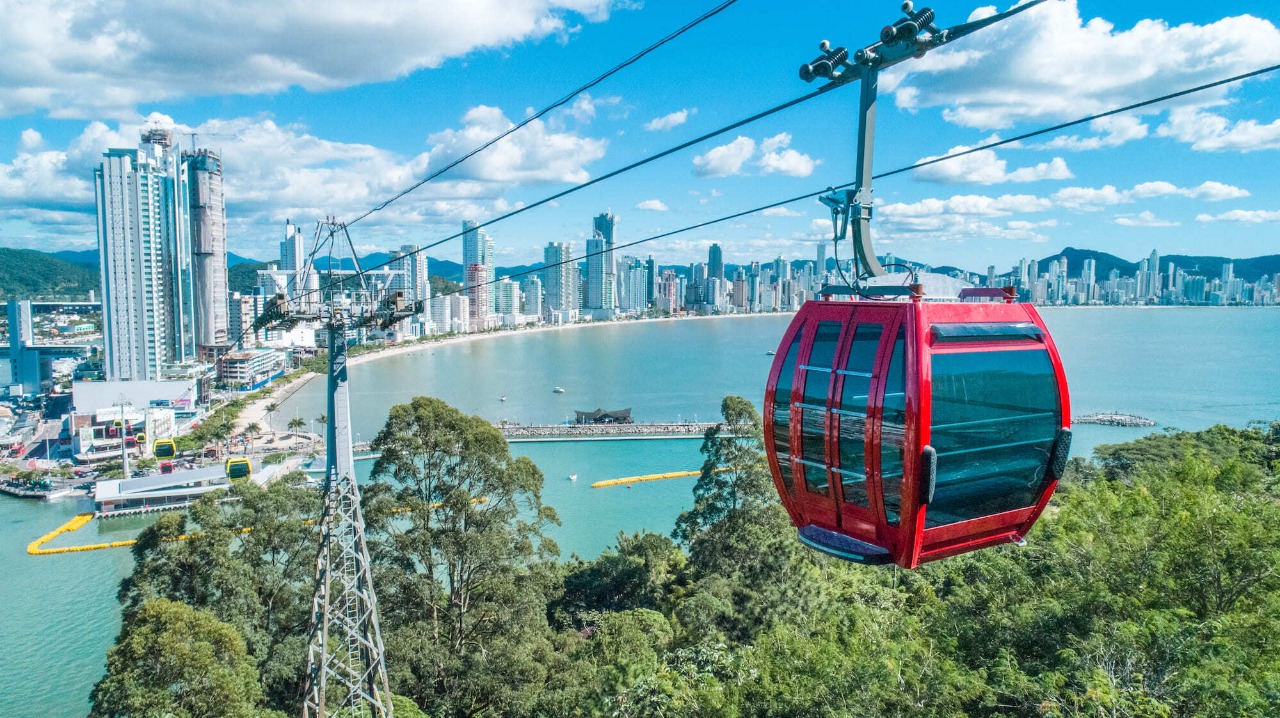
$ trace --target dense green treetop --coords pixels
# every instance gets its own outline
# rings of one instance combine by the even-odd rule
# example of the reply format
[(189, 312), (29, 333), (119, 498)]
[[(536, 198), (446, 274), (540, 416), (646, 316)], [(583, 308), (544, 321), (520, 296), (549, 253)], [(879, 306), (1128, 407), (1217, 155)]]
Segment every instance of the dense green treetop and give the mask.
[[(1130, 443), (1098, 448), (1098, 463), (1077, 458), (1025, 547), (1003, 546), (928, 564), (915, 571), (847, 564), (803, 548), (774, 493), (761, 448), (760, 419), (748, 401), (731, 396), (723, 403), (724, 424), (707, 433), (691, 508), (677, 519), (672, 538), (648, 532), (625, 535), (596, 559), (556, 563), (556, 547), (543, 533), (556, 514), (541, 503), (542, 475), (529, 460), (512, 456), (498, 430), (435, 399), (417, 398), (394, 409), (374, 445), (383, 455), (362, 491), (397, 716), (467, 717), (656, 716), (747, 718), (829, 716), (1066, 717), (1280, 716), (1280, 424), (1161, 433)], [(94, 700), (99, 715), (123, 715), (118, 706), (161, 706), (179, 715), (209, 698), (197, 684), (161, 683), (137, 657), (184, 636), (200, 653), (193, 659), (243, 699), (245, 710), (298, 712), (316, 537), (314, 491), (278, 482), (265, 489), (236, 486), (237, 503), (199, 502), (189, 517), (164, 515), (140, 536), (134, 572), (121, 589), (126, 621)], [(151, 611), (180, 601), (202, 615), (182, 634)], [(204, 535), (185, 541), (169, 540), (197, 530)]]

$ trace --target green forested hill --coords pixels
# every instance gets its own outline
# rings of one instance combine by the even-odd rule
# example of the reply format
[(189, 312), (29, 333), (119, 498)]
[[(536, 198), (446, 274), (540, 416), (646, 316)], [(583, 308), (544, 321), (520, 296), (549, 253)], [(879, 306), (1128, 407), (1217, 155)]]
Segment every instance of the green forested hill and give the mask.
[(96, 265), (90, 265), (67, 262), (40, 251), (24, 249), (0, 248), (0, 299), (18, 298), (27, 299), (86, 299), (89, 291), (97, 292), (100, 282)]

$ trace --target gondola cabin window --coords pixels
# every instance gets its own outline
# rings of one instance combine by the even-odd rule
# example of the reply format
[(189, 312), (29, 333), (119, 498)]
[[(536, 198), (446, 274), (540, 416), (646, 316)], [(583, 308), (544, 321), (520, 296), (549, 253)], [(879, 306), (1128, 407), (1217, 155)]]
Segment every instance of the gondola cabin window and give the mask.
[(836, 412), (838, 425), (838, 466), (835, 470), (841, 486), (844, 503), (866, 508), (870, 506), (866, 477), (865, 452), (871, 390), (875, 362), (883, 330), (882, 324), (861, 323), (857, 325), (844, 369), (840, 371), (843, 383)]
[(904, 452), (907, 416), (905, 368), (906, 340), (904, 329), (900, 328), (895, 339), (886, 379), (880, 430), (880, 476), (883, 489), (883, 499), (885, 512), (889, 525), (897, 525), (900, 519), (904, 470)]
[(827, 403), (836, 349), (840, 338), (842, 326), (840, 322), (823, 321), (818, 323), (807, 361), (800, 367), (803, 372), (804, 382), (802, 401), (798, 406), (801, 413), (801, 456), (806, 490), (813, 494), (829, 496), (825, 450), (826, 443)]
[(931, 444), (937, 452), (937, 480), (934, 500), (927, 508), (926, 527), (939, 526), (1033, 506), (1041, 494), (1057, 430), (1062, 423), (1055, 372), (1049, 353), (1041, 345), (1025, 350), (935, 353), (932, 359), (932, 403)]
[(794, 372), (803, 334), (802, 325), (795, 333), (794, 338), (787, 349), (778, 377), (773, 409), (773, 432), (774, 446), (781, 478), (788, 492), (794, 490), (790, 443), (790, 426), (791, 398)]

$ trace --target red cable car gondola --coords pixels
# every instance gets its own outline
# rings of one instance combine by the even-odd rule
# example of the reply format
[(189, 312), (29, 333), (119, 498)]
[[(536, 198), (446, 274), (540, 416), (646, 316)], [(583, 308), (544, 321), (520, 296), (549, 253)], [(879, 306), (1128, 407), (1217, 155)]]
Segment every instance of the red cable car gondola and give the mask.
[[(842, 558), (868, 564), (894, 563), (906, 567), (1002, 543), (1020, 542), (1045, 507), (1065, 467), (1071, 437), (1068, 389), (1060, 358), (1044, 324), (1033, 305), (1016, 303), (1014, 290), (966, 290), (959, 301), (925, 302), (916, 287), (903, 301), (825, 300), (805, 302), (782, 339), (770, 374), (765, 397), (765, 437), (772, 477), (804, 544)], [(995, 295), (1005, 301), (973, 303), (963, 299)]]

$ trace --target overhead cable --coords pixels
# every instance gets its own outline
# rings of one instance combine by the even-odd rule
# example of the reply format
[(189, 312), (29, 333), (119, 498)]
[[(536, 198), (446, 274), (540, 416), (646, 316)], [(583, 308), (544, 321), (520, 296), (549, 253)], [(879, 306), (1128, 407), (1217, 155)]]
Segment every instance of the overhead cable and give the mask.
[(592, 88), (703, 22), (715, 16), (734, 4), (738, 0), (726, 0), (703, 14), (581, 86), (571, 91), (559, 99), (430, 174), (388, 199), (346, 223), (348, 227), (383, 209), (505, 138), (556, 109), (566, 104), (582, 93)]

